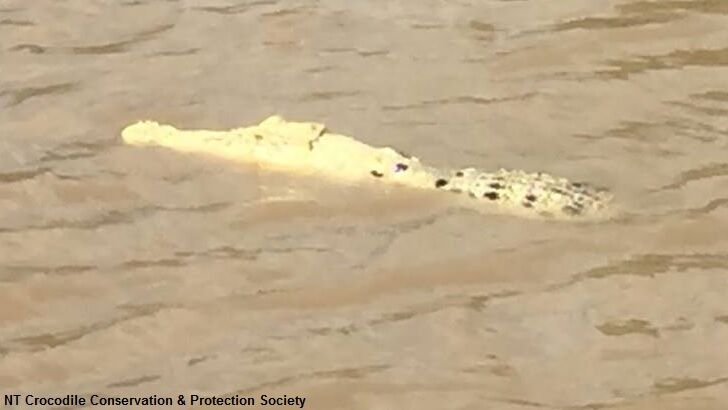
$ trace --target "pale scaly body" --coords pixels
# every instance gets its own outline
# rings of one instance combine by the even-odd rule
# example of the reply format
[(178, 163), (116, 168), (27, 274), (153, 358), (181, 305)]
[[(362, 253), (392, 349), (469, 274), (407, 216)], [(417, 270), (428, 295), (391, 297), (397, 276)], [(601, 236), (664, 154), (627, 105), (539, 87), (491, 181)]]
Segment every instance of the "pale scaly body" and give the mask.
[(602, 218), (608, 215), (611, 197), (608, 193), (583, 183), (575, 183), (543, 173), (528, 173), (518, 170), (481, 171), (474, 168), (444, 169), (425, 165), (418, 158), (406, 156), (389, 147), (373, 147), (347, 136), (329, 132), (323, 124), (307, 122), (290, 122), (273, 115), (258, 125), (226, 131), (183, 130), (149, 121), (138, 122), (122, 130), (122, 137), (126, 144), (163, 146), (177, 151), (209, 155), (233, 161), (256, 164), (273, 169), (299, 173), (314, 173), (343, 182), (356, 182), (368, 177), (387, 183), (414, 188), (466, 194), (475, 200), (475, 205), (486, 203), (490, 209), (526, 216), (562, 218)]

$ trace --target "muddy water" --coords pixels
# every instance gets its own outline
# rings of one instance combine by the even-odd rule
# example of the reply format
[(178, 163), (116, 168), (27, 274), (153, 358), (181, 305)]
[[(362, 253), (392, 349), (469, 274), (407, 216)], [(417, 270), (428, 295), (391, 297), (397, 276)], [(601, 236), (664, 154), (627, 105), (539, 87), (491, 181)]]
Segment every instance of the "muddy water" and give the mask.
[[(0, 384), (1, 393), (138, 396), (190, 394), (258, 396), (263, 394), (307, 397), (306, 409), (725, 409), (728, 404), (728, 124), (728, 4), (724, 0), (404, 1), (198, 1), (4, 0), (0, 2)], [(541, 170), (607, 187), (614, 192), (620, 215), (606, 222), (569, 224), (485, 214), (457, 206), (449, 198), (368, 186), (344, 186), (166, 151), (122, 146), (118, 131), (143, 117), (190, 128), (227, 128), (253, 123), (274, 112), (297, 120), (315, 120), (374, 145), (391, 145), (436, 165)]]

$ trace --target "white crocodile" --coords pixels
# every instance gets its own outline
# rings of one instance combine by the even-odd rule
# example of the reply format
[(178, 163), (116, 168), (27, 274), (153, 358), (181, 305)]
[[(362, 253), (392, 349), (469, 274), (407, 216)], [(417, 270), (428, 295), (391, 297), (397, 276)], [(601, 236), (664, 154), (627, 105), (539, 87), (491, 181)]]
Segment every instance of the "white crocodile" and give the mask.
[(587, 184), (572, 182), (543, 173), (529, 173), (518, 170), (483, 171), (474, 168), (446, 169), (425, 165), (417, 158), (404, 155), (389, 147), (374, 147), (347, 136), (331, 132), (322, 124), (310, 122), (290, 122), (278, 116), (273, 116), (254, 126), (234, 129), (227, 131), (183, 130), (149, 121), (143, 121), (126, 127), (122, 132), (123, 142), (133, 145), (150, 145), (167, 147), (177, 151), (204, 154), (239, 162), (252, 163), (274, 169), (300, 173), (317, 173), (334, 180), (353, 182), (366, 178), (375, 178), (383, 182), (420, 189), (435, 190), (465, 194), (476, 199), (475, 206), (485, 203), (488, 209), (525, 216), (571, 219), (601, 219), (610, 214), (611, 194)]

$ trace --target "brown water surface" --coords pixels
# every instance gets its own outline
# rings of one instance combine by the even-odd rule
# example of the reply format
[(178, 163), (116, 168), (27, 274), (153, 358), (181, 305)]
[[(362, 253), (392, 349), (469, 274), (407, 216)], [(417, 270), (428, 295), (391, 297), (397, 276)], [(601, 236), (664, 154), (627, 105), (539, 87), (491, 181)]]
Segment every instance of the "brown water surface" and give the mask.
[[(48, 395), (99, 393), (118, 396), (189, 394), (306, 396), (309, 409), (668, 409), (727, 409), (728, 397), (728, 2), (720, 0), (403, 1), (1, 0), (0, 15), (0, 393)], [(119, 130), (144, 117), (188, 128), (228, 128), (254, 123), (274, 112), (293, 119), (318, 121), (374, 145), (390, 145), (437, 165), (541, 170), (610, 188), (621, 215), (601, 223), (560, 223), (481, 213), (455, 205), (449, 198), (371, 186), (337, 186), (323, 180), (283, 175), (159, 149), (142, 149), (121, 145)]]

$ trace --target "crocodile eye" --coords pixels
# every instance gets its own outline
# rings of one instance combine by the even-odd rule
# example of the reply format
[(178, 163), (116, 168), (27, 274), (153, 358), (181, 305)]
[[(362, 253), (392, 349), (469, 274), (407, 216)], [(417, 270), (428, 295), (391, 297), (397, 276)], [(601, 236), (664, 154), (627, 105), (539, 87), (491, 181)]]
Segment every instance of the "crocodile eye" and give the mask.
[(408, 165), (407, 165), (403, 163), (397, 163), (395, 166), (394, 172), (400, 172), (405, 171), (409, 168)]
[(379, 178), (383, 177), (383, 173), (379, 172), (375, 170), (371, 170), (370, 173), (375, 177)]

